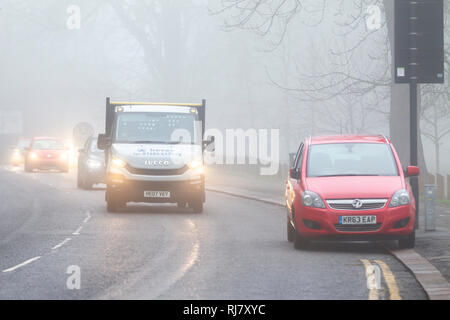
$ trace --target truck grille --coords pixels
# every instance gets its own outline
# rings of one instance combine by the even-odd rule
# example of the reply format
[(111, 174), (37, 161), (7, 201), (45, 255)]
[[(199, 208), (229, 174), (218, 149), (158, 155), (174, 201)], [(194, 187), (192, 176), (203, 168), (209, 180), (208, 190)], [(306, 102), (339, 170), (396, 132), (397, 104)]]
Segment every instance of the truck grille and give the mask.
[(364, 210), (371, 210), (380, 209), (384, 207), (387, 203), (387, 199), (338, 199), (336, 200), (327, 200), (328, 205), (333, 209), (338, 210), (353, 210), (357, 211)]
[(174, 169), (151, 169), (135, 168), (128, 165), (127, 164), (126, 168), (129, 172), (133, 174), (144, 175), (154, 175), (158, 176), (169, 175), (180, 175), (184, 173), (188, 170), (188, 166), (184, 166), (180, 168)]
[(382, 224), (380, 223), (376, 223), (378, 224), (362, 225), (349, 225), (335, 224), (335, 227), (337, 231), (344, 232), (366, 232), (379, 230)]

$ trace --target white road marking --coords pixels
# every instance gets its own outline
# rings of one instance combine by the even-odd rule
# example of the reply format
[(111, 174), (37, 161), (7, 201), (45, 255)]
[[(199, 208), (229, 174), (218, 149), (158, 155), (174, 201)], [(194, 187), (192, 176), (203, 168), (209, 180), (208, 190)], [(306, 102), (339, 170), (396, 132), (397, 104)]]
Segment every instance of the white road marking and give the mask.
[(66, 239), (57, 245), (52, 248), (52, 250), (55, 250), (59, 248), (71, 240), (71, 238), (66, 238)]
[(71, 234), (75, 235), (79, 235), (81, 230), (82, 230), (83, 227), (81, 225), (76, 231)]
[(35, 261), (41, 258), (40, 256), (37, 256), (22, 263), (10, 268), (3, 270), (3, 274), (4, 273), (10, 272), (22, 267)]
[(87, 215), (83, 222), (83, 223), (87, 223), (91, 218), (90, 212), (88, 212), (90, 211), (86, 212), (86, 216)]

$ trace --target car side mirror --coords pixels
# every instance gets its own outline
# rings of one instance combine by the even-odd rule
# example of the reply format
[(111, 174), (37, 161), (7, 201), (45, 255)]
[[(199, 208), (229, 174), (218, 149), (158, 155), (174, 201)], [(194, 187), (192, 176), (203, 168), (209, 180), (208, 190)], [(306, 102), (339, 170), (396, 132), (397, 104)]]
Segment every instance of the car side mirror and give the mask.
[(99, 150), (104, 150), (110, 145), (110, 141), (109, 137), (105, 134), (100, 134), (98, 135), (97, 146)]
[(203, 141), (203, 149), (207, 149), (206, 150), (211, 152), (215, 151), (215, 137), (213, 136), (209, 136), (206, 138), (208, 139)]
[(405, 173), (407, 177), (411, 177), (418, 176), (420, 174), (420, 170), (419, 167), (415, 166), (408, 166)]

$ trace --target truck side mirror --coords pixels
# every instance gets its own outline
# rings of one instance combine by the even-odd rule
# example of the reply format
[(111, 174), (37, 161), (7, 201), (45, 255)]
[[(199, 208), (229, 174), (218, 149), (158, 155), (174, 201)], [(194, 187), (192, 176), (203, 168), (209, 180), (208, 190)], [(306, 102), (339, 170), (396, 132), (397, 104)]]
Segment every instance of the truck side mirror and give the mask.
[(109, 144), (110, 142), (109, 136), (108, 138), (106, 134), (100, 134), (98, 135), (97, 146), (99, 150), (105, 150)]
[(215, 151), (215, 146), (214, 141), (215, 143), (215, 137), (213, 136), (209, 136), (208, 135), (207, 140), (203, 141), (203, 149), (207, 149), (206, 150), (211, 152)]

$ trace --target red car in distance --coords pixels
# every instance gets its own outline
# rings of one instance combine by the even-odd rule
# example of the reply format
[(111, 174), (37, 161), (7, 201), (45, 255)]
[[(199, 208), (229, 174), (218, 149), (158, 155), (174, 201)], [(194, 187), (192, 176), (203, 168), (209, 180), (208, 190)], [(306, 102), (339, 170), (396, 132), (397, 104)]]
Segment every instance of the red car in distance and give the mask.
[(36, 137), (31, 140), (30, 146), (27, 150), (26, 154), (24, 167), (26, 172), (31, 172), (36, 169), (43, 170), (48, 170), (55, 169), (64, 172), (69, 172), (70, 162), (69, 151), (61, 139), (49, 137)]
[(415, 243), (415, 201), (407, 178), (419, 175), (419, 167), (410, 166), (403, 170), (394, 147), (388, 139), (382, 136), (345, 135), (336, 136), (312, 137), (301, 143), (286, 182), (287, 226), (287, 239), (294, 242), (295, 249), (305, 248), (311, 240), (378, 240), (389, 239), (399, 240), (399, 246), (405, 248), (413, 248)]

